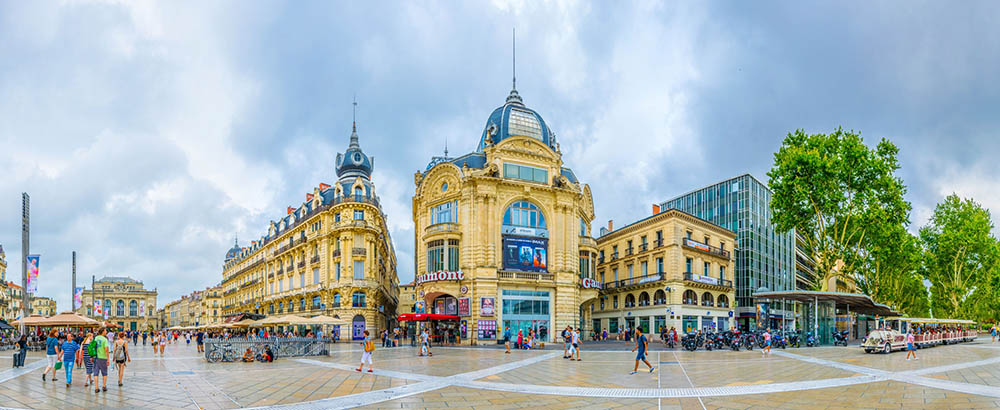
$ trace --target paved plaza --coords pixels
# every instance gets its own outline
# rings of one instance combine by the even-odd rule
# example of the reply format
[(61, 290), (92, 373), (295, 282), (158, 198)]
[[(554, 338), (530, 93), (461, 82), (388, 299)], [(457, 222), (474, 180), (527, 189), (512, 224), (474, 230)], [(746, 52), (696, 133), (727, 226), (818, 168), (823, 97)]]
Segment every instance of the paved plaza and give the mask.
[(648, 355), (657, 370), (630, 375), (634, 357), (623, 343), (587, 344), (580, 362), (563, 360), (561, 350), (518, 351), (508, 355), (495, 348), (435, 347), (433, 357), (418, 357), (416, 348), (379, 349), (375, 354), (375, 373), (356, 373), (361, 346), (338, 343), (330, 356), (279, 359), (273, 363), (207, 363), (190, 344), (169, 345), (164, 359), (152, 356), (152, 347), (132, 346), (133, 362), (127, 367), (124, 387), (117, 387), (117, 374), (110, 372), (108, 391), (97, 394), (83, 386), (84, 371), (75, 372), (72, 388), (66, 388), (63, 371), (56, 382), (40, 380), (45, 357), (37, 352), (30, 353), (24, 369), (11, 369), (10, 351), (4, 353), (0, 363), (6, 370), (0, 372), (0, 406), (11, 408), (57, 409), (94, 408), (238, 408), (271, 407), (291, 409), (344, 408), (386, 409), (391, 408), (546, 408), (740, 409), (763, 408), (824, 409), (849, 408), (1000, 408), (1000, 343), (994, 344), (987, 338), (972, 343), (919, 350), (920, 360), (906, 361), (903, 351), (887, 355), (863, 353), (859, 348), (829, 347), (778, 350), (765, 359), (759, 350), (698, 352), (655, 350)]

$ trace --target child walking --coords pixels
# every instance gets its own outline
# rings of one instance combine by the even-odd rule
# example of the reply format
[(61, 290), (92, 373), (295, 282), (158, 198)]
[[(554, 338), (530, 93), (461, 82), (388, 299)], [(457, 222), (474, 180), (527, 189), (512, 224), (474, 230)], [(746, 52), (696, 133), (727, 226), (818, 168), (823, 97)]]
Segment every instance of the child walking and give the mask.
[(375, 349), (374, 342), (370, 339), (368, 330), (364, 330), (364, 339), (362, 343), (363, 349), (364, 350), (361, 359), (361, 363), (359, 367), (355, 371), (361, 372), (365, 362), (367, 360), (369, 367), (368, 372), (373, 374), (373, 367), (372, 354)]

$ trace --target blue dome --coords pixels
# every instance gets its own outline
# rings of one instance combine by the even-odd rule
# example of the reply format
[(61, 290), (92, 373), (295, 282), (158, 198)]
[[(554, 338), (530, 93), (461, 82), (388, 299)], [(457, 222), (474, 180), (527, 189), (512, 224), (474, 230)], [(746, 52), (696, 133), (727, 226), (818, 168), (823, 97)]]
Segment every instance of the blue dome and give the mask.
[(483, 131), (477, 152), (482, 152), (487, 145), (488, 137), (492, 139), (492, 143), (495, 144), (511, 136), (527, 136), (540, 140), (555, 151), (556, 147), (553, 134), (539, 114), (523, 104), (516, 90), (512, 90), (504, 105), (494, 110), (489, 117)]
[(341, 179), (350, 178), (358, 176), (369, 180), (373, 167), (372, 159), (363, 152), (358, 143), (358, 136), (356, 132), (356, 126), (353, 126), (350, 145), (348, 149), (342, 154), (338, 153), (336, 161), (336, 174)]
[(238, 245), (238, 241), (234, 241), (234, 247), (232, 248), (226, 253), (225, 260), (227, 262), (237, 257), (241, 251), (240, 247)]

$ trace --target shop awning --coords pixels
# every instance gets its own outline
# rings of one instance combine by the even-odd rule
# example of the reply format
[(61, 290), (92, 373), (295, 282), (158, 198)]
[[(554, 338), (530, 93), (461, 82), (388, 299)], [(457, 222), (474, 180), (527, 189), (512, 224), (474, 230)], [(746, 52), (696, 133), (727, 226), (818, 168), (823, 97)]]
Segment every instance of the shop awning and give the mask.
[(774, 291), (770, 292), (757, 292), (753, 297), (758, 300), (762, 299), (777, 300), (790, 300), (804, 303), (817, 301), (824, 302), (833, 302), (839, 307), (848, 307), (851, 312), (855, 312), (860, 314), (879, 315), (883, 317), (898, 316), (901, 315), (889, 307), (875, 302), (868, 296), (863, 294), (835, 292), (809, 291)]
[(426, 321), (430, 320), (439, 321), (456, 321), (460, 320), (459, 316), (453, 315), (438, 314), (420, 313), (416, 313), (414, 314), (401, 314), (397, 317), (399, 321)]

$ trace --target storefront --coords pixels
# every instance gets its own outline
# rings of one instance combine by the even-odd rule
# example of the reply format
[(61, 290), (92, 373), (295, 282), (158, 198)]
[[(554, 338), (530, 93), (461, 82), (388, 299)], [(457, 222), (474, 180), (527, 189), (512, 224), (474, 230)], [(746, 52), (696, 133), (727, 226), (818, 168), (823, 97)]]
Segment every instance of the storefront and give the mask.
[(547, 291), (504, 289), (501, 292), (501, 302), (502, 306), (501, 317), (504, 329), (510, 327), (512, 335), (516, 335), (520, 330), (523, 335), (528, 335), (529, 331), (533, 331), (536, 337), (545, 341), (549, 341), (552, 319), (551, 314), (551, 293)]
[(900, 315), (887, 306), (876, 303), (868, 295), (837, 292), (803, 291), (777, 291), (775, 292), (759, 292), (754, 296), (757, 304), (763, 304), (770, 303), (778, 305), (790, 303), (795, 303), (800, 314), (794, 316), (795, 326), (804, 335), (809, 332), (815, 334), (819, 344), (831, 344), (833, 332), (837, 330), (845, 330), (853, 323), (858, 323), (858, 317), (862, 318), (860, 327), (869, 326), (865, 318), (872, 316), (890, 317)]

